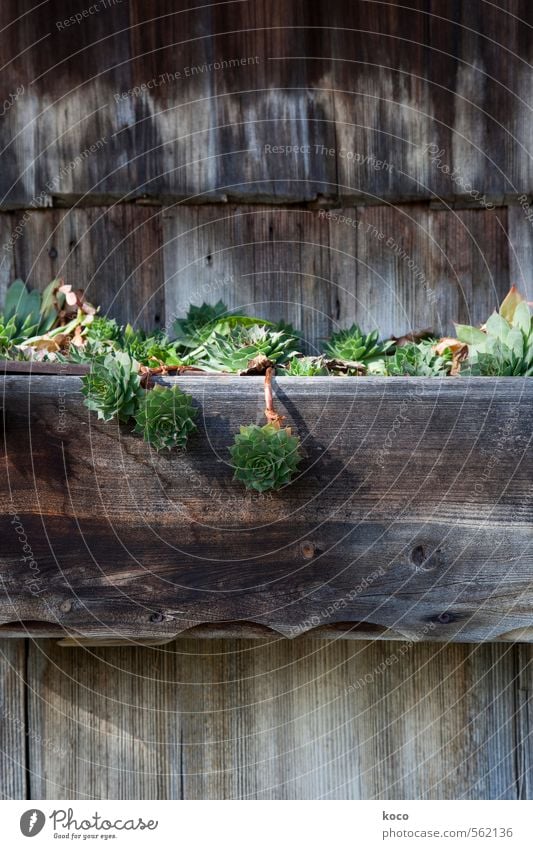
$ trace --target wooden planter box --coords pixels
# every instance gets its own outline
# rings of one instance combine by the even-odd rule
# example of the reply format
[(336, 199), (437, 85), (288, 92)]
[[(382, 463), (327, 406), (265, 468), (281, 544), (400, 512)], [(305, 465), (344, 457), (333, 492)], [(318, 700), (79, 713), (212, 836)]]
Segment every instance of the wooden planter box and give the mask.
[(128, 426), (99, 422), (83, 406), (79, 379), (70, 368), (49, 374), (4, 374), (2, 385), (5, 428), (0, 499), (2, 517), (0, 634), (68, 635), (95, 640), (164, 642), (181, 633), (296, 637), (300, 634), (466, 641), (531, 638), (533, 628), (532, 511), (532, 460), (528, 451), (533, 414), (533, 380), (521, 379), (452, 379), (288, 378), (275, 380), (276, 405), (302, 438), (306, 457), (300, 477), (282, 493), (262, 496), (249, 493), (232, 479), (228, 449), (240, 424), (263, 421), (262, 378), (222, 376), (178, 377), (200, 408), (199, 429), (186, 453), (155, 454)]

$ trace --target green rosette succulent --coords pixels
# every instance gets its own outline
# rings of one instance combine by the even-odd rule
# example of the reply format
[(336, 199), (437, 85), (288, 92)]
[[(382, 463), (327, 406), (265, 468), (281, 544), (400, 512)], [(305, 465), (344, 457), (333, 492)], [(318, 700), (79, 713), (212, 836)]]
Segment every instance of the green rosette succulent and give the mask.
[(325, 345), (324, 350), (327, 357), (336, 360), (348, 361), (360, 363), (367, 363), (383, 356), (392, 345), (392, 341), (379, 341), (379, 332), (375, 330), (365, 335), (356, 323), (348, 329), (339, 331), (333, 334)]
[(234, 478), (244, 484), (246, 488), (260, 492), (279, 489), (289, 483), (301, 460), (299, 437), (292, 435), (290, 428), (283, 428), (274, 423), (270, 422), (263, 426), (253, 425), (241, 426), (240, 431), (235, 437), (234, 445), (230, 449), (234, 472)]
[(126, 353), (120, 352), (114, 352), (109, 354), (100, 362), (96, 361), (90, 373), (82, 378), (82, 392), (85, 397), (86, 406), (91, 410), (97, 412), (99, 418), (107, 422), (117, 416), (120, 421), (126, 421), (136, 413), (142, 395), (144, 391), (141, 387), (138, 372), (138, 363)]
[(136, 426), (134, 430), (138, 433), (158, 451), (176, 447), (185, 449), (189, 434), (196, 429), (195, 419), (198, 411), (192, 406), (192, 398), (175, 385), (170, 388), (157, 385), (153, 389), (146, 392), (135, 415)]
[(275, 364), (286, 362), (297, 353), (298, 339), (283, 330), (275, 331), (270, 327), (263, 325), (242, 326), (238, 325), (232, 328), (225, 334), (214, 332), (204, 344), (204, 353), (198, 364), (214, 371), (231, 372), (240, 372), (246, 370), (250, 362), (262, 355)]
[(122, 339), (121, 329), (118, 325), (115, 319), (110, 319), (104, 316), (96, 315), (87, 326), (85, 335), (88, 340), (95, 343), (99, 343), (105, 345), (110, 345), (113, 343), (120, 344)]
[(379, 374), (386, 376), (440, 377), (448, 376), (452, 363), (452, 352), (448, 349), (441, 355), (437, 355), (433, 349), (437, 340), (428, 340), (418, 343), (409, 343), (397, 348), (393, 355), (385, 358), (379, 362), (383, 364), (383, 370), (370, 368), (370, 373)]
[(141, 329), (134, 329), (129, 324), (123, 329), (121, 346), (129, 355), (143, 365), (150, 367), (157, 367), (162, 364), (169, 365), (179, 365), (182, 361), (176, 353), (176, 347), (160, 329), (149, 334)]
[(23, 342), (26, 337), (34, 328), (30, 326), (25, 327), (24, 323), (21, 325), (17, 323), (14, 317), (7, 319), (0, 313), (0, 355), (7, 356), (13, 353), (11, 349)]
[(191, 304), (185, 318), (176, 319), (173, 325), (174, 332), (177, 344), (187, 349), (192, 349), (201, 345), (210, 334), (218, 321), (229, 316), (230, 312), (226, 305), (220, 299), (216, 304), (210, 305), (204, 302), (200, 307)]
[(327, 376), (329, 373), (324, 357), (307, 356), (300, 357), (294, 356), (284, 366), (280, 374), (288, 376), (308, 377), (321, 376)]

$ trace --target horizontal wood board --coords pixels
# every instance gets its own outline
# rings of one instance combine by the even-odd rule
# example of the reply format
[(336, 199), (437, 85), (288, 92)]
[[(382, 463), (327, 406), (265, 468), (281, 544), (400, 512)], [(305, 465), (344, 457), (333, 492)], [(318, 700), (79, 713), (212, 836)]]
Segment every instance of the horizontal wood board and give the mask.
[[(199, 432), (191, 438), (188, 452), (156, 454), (125, 426), (99, 423), (82, 405), (79, 377), (7, 375), (3, 380), (6, 473), (1, 493), (5, 543), (1, 563), (4, 586), (1, 620), (8, 629), (15, 622), (49, 623), (82, 635), (111, 640), (124, 637), (165, 640), (194, 626), (250, 621), (292, 638), (324, 624), (349, 630), (355, 622), (408, 638), (474, 641), (521, 633), (526, 639), (533, 624), (533, 585), (531, 579), (531, 453), (532, 387), (525, 379), (459, 379), (281, 378), (275, 382), (278, 407), (302, 438), (305, 457), (299, 477), (287, 489), (270, 497), (247, 493), (232, 477), (228, 448), (241, 423), (262, 422), (262, 378), (207, 377), (178, 379), (200, 409)], [(21, 532), (28, 541), (39, 572), (36, 576), (22, 561)]]

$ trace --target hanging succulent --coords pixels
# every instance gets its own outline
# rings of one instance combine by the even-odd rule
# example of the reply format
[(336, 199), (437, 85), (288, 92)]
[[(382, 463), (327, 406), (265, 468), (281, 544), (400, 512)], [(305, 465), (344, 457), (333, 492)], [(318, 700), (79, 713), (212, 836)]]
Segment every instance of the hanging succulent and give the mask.
[(271, 365), (286, 362), (297, 353), (297, 339), (282, 330), (276, 331), (265, 325), (237, 326), (230, 329), (228, 333), (224, 335), (214, 332), (205, 343), (203, 353), (197, 363), (212, 371), (235, 372), (239, 373), (247, 370), (251, 362), (261, 357)]
[(301, 460), (299, 437), (293, 435), (290, 428), (281, 426), (283, 417), (277, 414), (273, 407), (272, 388), (271, 383), (273, 371), (270, 367), (265, 374), (265, 398), (266, 404), (265, 415), (268, 423), (263, 426), (255, 425), (242, 426), (230, 450), (234, 471), (234, 478), (242, 483), (249, 489), (261, 492), (279, 489), (290, 482)]
[(138, 372), (139, 364), (127, 354), (122, 352), (114, 352), (107, 355), (102, 362), (96, 362), (90, 373), (82, 378), (82, 392), (86, 399), (85, 403), (89, 409), (97, 412), (99, 418), (107, 422), (117, 416), (120, 421), (126, 421), (135, 414), (138, 408), (143, 390), (141, 386)]
[(377, 329), (365, 335), (357, 325), (353, 324), (349, 329), (339, 331), (333, 334), (325, 346), (324, 351), (328, 358), (340, 361), (350, 361), (356, 365), (367, 364), (383, 356), (393, 344), (391, 340), (387, 341), (380, 341)]
[(176, 447), (185, 449), (189, 434), (196, 430), (195, 420), (197, 416), (197, 411), (193, 405), (191, 396), (185, 393), (176, 385), (170, 388), (157, 385), (152, 389), (145, 392), (135, 416), (136, 425), (134, 430), (138, 433), (158, 451)]
[(533, 318), (527, 303), (513, 286), (501, 305), (499, 311), (493, 313), (482, 328), (456, 324), (456, 332), (458, 339), (468, 345), (469, 352), (467, 366), (462, 373), (483, 376), (533, 376)]

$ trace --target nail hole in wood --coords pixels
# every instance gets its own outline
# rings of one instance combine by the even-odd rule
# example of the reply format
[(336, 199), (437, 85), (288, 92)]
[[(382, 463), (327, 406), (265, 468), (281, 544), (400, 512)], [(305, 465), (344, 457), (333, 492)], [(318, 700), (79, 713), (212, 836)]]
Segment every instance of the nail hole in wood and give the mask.
[(414, 548), (411, 553), (411, 562), (415, 567), (419, 568), (423, 565), (426, 560), (426, 555), (423, 546), (419, 545)]

